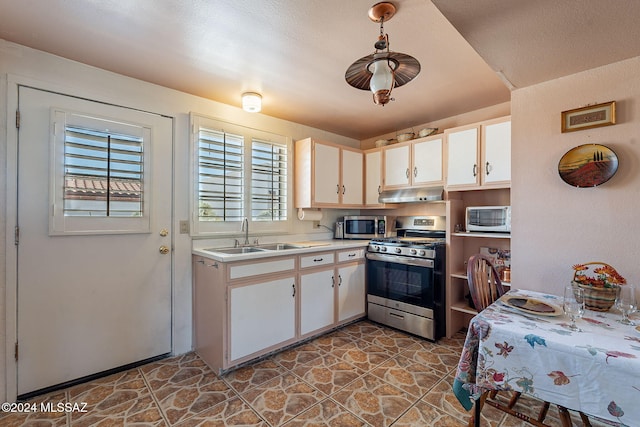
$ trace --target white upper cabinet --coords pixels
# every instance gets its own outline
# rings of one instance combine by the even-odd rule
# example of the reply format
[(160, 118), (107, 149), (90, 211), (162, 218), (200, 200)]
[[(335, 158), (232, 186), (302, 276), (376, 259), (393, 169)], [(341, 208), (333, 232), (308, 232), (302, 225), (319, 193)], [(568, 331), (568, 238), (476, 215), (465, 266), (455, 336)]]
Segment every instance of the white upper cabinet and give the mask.
[(366, 151), (364, 154), (365, 168), (365, 205), (370, 206), (383, 205), (378, 202), (379, 195), (382, 190), (382, 148), (377, 148), (375, 149)]
[(482, 164), (483, 165), (482, 184), (491, 184), (510, 183), (511, 177), (511, 120), (501, 120), (496, 122), (487, 123), (482, 126), (484, 146)]
[(363, 204), (363, 176), (364, 172), (363, 167), (363, 153), (359, 150), (353, 150), (346, 148), (341, 148), (341, 205), (350, 206), (352, 205), (357, 206)]
[(406, 143), (384, 147), (383, 151), (384, 155), (384, 188), (389, 189), (407, 187), (421, 187), (443, 184), (443, 141), (442, 134), (413, 141)]
[(295, 142), (295, 197), (294, 204), (296, 208), (333, 207), (362, 207), (364, 198), (364, 186), (363, 182), (364, 164), (362, 151), (310, 138), (306, 138)]
[(496, 188), (510, 187), (511, 129), (510, 116), (472, 125), (459, 127), (445, 131), (447, 146), (447, 190), (460, 190), (475, 189), (487, 187)]

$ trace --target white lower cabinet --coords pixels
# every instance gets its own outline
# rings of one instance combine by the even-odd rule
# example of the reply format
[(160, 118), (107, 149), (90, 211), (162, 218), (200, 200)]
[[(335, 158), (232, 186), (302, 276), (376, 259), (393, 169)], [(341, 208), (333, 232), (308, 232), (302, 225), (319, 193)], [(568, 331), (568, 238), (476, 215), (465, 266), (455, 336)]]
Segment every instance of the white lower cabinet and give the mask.
[(303, 336), (318, 330), (329, 327), (334, 323), (335, 291), (335, 271), (333, 267), (332, 268), (315, 272), (302, 274), (300, 276), (300, 334)]
[(342, 266), (337, 269), (338, 275), (338, 322), (361, 316), (365, 314), (365, 301), (366, 297), (365, 282), (365, 264), (362, 262)]
[(292, 276), (254, 284), (234, 287), (229, 290), (230, 362), (290, 340), (295, 339), (295, 276)]
[(220, 373), (250, 360), (294, 343), (299, 340), (324, 332), (340, 324), (365, 316), (364, 247), (346, 250), (323, 250), (307, 254), (231, 262), (220, 262), (200, 256), (193, 256), (195, 351), (215, 372)]

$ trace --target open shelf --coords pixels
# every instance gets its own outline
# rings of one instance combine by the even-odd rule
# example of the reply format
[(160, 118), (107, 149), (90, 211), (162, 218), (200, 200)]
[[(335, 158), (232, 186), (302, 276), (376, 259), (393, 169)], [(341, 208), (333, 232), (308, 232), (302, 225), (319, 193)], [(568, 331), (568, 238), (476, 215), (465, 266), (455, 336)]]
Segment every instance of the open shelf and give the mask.
[(477, 310), (474, 309), (470, 307), (464, 303), (455, 303), (457, 304), (452, 304), (450, 308), (452, 310), (468, 314), (474, 315), (478, 314)]

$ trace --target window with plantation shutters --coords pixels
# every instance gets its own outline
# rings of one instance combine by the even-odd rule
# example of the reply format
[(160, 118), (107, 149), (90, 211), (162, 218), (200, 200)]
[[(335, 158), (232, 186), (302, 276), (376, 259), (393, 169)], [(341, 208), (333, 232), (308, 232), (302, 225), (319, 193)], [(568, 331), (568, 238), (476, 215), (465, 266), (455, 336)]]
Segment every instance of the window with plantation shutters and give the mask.
[(198, 221), (241, 221), (244, 216), (244, 141), (242, 136), (202, 127), (198, 131)]
[(192, 221), (192, 235), (222, 234), (240, 234), (240, 224), (247, 218), (251, 235), (270, 232), (288, 232), (289, 222), (288, 208), (290, 204), (290, 181), (289, 167), (291, 143), (290, 139), (279, 135), (228, 123), (191, 113), (192, 135), (192, 150), (194, 154)]
[(253, 221), (287, 221), (287, 171), (288, 159), (287, 146), (267, 141), (253, 140), (251, 162), (252, 166), (251, 193), (251, 215)]
[(115, 121), (110, 119), (61, 110), (53, 108), (51, 113), (53, 133), (51, 156), (52, 190), (50, 194), (52, 205), (49, 231), (51, 235), (78, 234), (144, 233), (150, 231), (150, 214), (147, 209), (151, 196), (149, 179), (149, 163), (151, 148), (151, 129), (138, 124)]

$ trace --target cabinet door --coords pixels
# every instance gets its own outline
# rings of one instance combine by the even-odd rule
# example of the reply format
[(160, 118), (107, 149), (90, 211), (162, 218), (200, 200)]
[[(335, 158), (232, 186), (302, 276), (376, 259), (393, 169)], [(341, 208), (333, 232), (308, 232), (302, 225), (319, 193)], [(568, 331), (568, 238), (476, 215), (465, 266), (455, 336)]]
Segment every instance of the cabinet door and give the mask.
[(483, 154), (484, 152), (483, 165), (482, 182), (488, 184), (511, 181), (511, 121), (502, 121), (504, 122), (488, 124), (483, 126)]
[(358, 263), (344, 266), (338, 268), (338, 321), (340, 322), (360, 315), (364, 315), (365, 311), (366, 290), (365, 289), (365, 263)]
[(315, 203), (332, 204), (338, 204), (339, 200), (339, 193), (341, 190), (339, 182), (340, 149), (337, 147), (316, 143), (314, 144), (314, 184), (314, 198)]
[(413, 180), (413, 185), (421, 185), (435, 183), (439, 183), (443, 181), (443, 175), (442, 160), (443, 156), (442, 145), (442, 138), (439, 138), (431, 140), (412, 144), (413, 150), (412, 156), (413, 160), (413, 168), (412, 172)]
[(447, 186), (473, 186), (479, 184), (479, 166), (478, 164), (479, 130), (478, 126), (447, 133), (447, 145), (448, 167)]
[(384, 149), (384, 188), (390, 187), (407, 186), (410, 184), (410, 145), (407, 144), (402, 146), (387, 148)]
[(301, 300), (300, 311), (300, 331), (301, 335), (305, 335), (311, 332), (330, 326), (334, 323), (334, 305), (335, 271), (333, 267), (327, 270), (300, 275), (300, 296)]
[(365, 205), (375, 205), (379, 204), (378, 199), (380, 193), (382, 189), (382, 151), (380, 150), (365, 153)]
[(347, 205), (363, 205), (363, 157), (362, 152), (343, 149), (342, 152), (342, 179), (341, 188), (342, 204)]
[(232, 361), (294, 338), (295, 334), (295, 277), (291, 276), (270, 281), (231, 288), (229, 294), (230, 360)]

